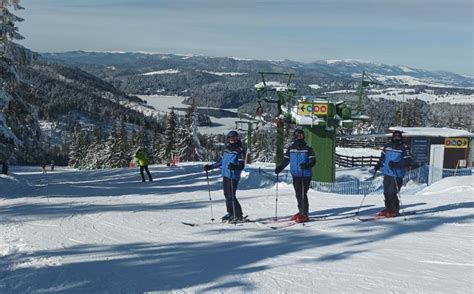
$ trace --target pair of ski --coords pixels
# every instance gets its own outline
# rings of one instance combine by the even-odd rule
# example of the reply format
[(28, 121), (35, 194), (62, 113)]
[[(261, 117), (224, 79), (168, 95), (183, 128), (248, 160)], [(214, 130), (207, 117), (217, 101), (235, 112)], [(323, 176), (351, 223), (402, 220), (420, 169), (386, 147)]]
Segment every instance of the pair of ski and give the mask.
[(182, 224), (185, 225), (189, 226), (194, 227), (209, 225), (217, 225), (219, 224), (224, 225), (228, 224), (235, 225), (241, 225), (245, 223), (254, 222), (256, 221), (248, 219), (248, 216), (244, 216), (241, 220), (235, 222), (231, 221), (233, 222), (216, 221), (200, 223), (196, 223), (186, 222), (182, 221)]
[(323, 216), (311, 217), (304, 223), (298, 223), (295, 221), (288, 218), (272, 219), (259, 219), (255, 220), (249, 219), (246, 215), (243, 220), (235, 223), (231, 222), (214, 222), (198, 223), (182, 222), (182, 224), (193, 227), (196, 227), (208, 225), (226, 224), (235, 225), (242, 225), (246, 223), (254, 223), (260, 226), (264, 226), (274, 230), (288, 227), (299, 224), (305, 225), (306, 223), (324, 219), (328, 216), (324, 215)]
[(399, 216), (395, 217), (391, 217), (381, 216), (376, 215), (360, 217), (361, 216), (356, 216), (356, 218), (360, 221), (364, 222), (373, 221), (387, 219), (403, 217), (409, 215), (413, 215), (417, 213), (414, 211), (408, 211), (410, 212), (405, 212)]
[(304, 227), (306, 223), (322, 220), (327, 217), (325, 216), (319, 216), (315, 217), (311, 217), (305, 222), (299, 223), (294, 220), (292, 220), (288, 218), (277, 219), (265, 220), (256, 221), (257, 225), (262, 225), (274, 230), (290, 227), (295, 225), (300, 224)]

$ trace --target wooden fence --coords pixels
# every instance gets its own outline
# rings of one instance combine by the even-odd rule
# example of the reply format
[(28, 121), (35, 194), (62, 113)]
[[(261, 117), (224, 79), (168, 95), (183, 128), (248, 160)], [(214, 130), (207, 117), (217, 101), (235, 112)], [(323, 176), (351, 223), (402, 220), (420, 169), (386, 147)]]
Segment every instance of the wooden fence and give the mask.
[(358, 157), (348, 156), (336, 154), (336, 164), (341, 167), (356, 167), (371, 166), (375, 166), (378, 162), (380, 158), (381, 157), (373, 156), (362, 156)]
[(352, 139), (340, 138), (336, 138), (336, 146), (338, 147), (353, 148), (382, 148), (385, 144), (387, 140), (386, 138), (377, 138), (374, 140), (366, 140)]

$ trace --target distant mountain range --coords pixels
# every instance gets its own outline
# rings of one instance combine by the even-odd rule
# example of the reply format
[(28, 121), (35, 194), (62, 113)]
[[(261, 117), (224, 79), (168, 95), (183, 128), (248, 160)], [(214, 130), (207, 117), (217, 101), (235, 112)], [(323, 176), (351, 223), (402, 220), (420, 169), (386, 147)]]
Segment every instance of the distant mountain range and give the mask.
[(357, 79), (364, 70), (374, 79), (379, 81), (388, 86), (401, 85), (416, 86), (421, 85), (433, 87), (451, 87), (474, 88), (474, 78), (445, 71), (430, 71), (404, 66), (399, 66), (353, 60), (325, 60), (309, 63), (305, 63), (288, 60), (275, 61), (242, 59), (230, 57), (211, 57), (201, 56), (135, 52), (99, 52), (73, 51), (62, 53), (44, 53), (43, 56), (49, 59), (56, 60), (79, 66), (89, 72), (104, 78), (121, 78), (128, 76), (167, 70), (205, 71), (217, 74), (233, 73), (243, 75), (253, 75), (261, 71), (290, 72), (295, 74), (295, 80), (302, 79), (312, 79), (309, 84), (315, 84), (322, 80), (352, 81), (357, 83)]

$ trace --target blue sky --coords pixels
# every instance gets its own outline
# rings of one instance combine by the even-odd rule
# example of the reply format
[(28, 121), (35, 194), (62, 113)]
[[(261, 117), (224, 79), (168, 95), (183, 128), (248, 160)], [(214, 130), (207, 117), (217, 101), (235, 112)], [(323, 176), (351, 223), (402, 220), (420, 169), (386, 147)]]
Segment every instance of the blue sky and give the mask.
[(145, 51), (216, 56), (230, 56), (254, 59), (289, 59), (307, 62), (325, 59), (354, 59), (415, 67), (430, 70), (444, 70), (474, 76), (474, 5), (473, 0), (267, 0), (63, 0), (22, 0), (22, 5), (27, 9), (16, 13), (26, 19), (20, 26), (20, 32), (27, 38), (20, 43), (39, 52), (58, 52), (78, 49), (104, 51)]

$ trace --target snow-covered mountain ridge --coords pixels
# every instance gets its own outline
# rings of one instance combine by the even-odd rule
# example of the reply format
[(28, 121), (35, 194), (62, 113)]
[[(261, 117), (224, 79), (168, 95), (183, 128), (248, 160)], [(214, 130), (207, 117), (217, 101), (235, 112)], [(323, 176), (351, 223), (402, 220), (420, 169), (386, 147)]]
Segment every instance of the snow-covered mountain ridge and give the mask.
[[(316, 76), (331, 76), (335, 78), (352, 79), (364, 71), (373, 75), (376, 79), (389, 85), (402, 85), (409, 82), (407, 76), (416, 79), (420, 84), (424, 83), (429, 86), (436, 85), (447, 87), (469, 87), (474, 88), (474, 78), (445, 71), (431, 71), (419, 69), (404, 65), (392, 65), (351, 59), (341, 60), (321, 60), (309, 63), (287, 60), (253, 60), (228, 57), (212, 57), (196, 55), (186, 55), (159, 53), (129, 52), (104, 52), (82, 51), (73, 51), (61, 53), (42, 53), (47, 58), (61, 60), (65, 62), (84, 65), (117, 65), (121, 68), (125, 67), (131, 70), (130, 74), (144, 67), (157, 67), (157, 70), (167, 70), (184, 69), (205, 70), (215, 72), (238, 72), (244, 74), (273, 70), (277, 71), (294, 72), (298, 78), (305, 75)], [(123, 74), (127, 74), (116, 67), (114, 70)]]

